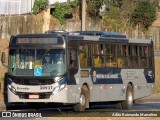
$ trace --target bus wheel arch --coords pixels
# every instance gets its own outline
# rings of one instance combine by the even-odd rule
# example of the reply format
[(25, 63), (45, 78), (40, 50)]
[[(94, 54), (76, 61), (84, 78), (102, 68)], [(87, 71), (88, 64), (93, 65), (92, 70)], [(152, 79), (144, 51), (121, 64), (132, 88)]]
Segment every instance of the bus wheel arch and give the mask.
[(89, 97), (90, 93), (89, 92), (88, 85), (87, 84), (83, 84), (81, 88), (80, 98), (80, 102), (74, 106), (74, 111), (85, 111), (86, 108), (89, 108)]
[(133, 85), (134, 84), (130, 83), (127, 85), (126, 92), (126, 99), (124, 101), (123, 100), (121, 104), (123, 109), (132, 109), (133, 104), (134, 100), (134, 90)]
[(85, 88), (86, 94), (86, 108), (89, 108), (90, 96), (90, 92), (89, 85), (86, 83), (84, 83), (82, 87), (84, 90)]

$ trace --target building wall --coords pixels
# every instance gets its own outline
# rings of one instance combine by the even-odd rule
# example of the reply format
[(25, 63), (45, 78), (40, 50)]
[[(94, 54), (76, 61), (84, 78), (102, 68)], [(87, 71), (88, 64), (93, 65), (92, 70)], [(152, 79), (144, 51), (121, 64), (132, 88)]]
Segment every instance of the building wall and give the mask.
[[(34, 16), (36, 15), (24, 15), (6, 16), (0, 16), (0, 39), (10, 38), (11, 35), (26, 33), (43, 33), (48, 30), (61, 30), (72, 31), (81, 30), (81, 20), (79, 19), (68, 19), (64, 25), (59, 24), (58, 20), (50, 16), (50, 10), (48, 9), (47, 11), (43, 11), (41, 14)], [(154, 41), (154, 46), (155, 50), (159, 50), (160, 52), (160, 26), (158, 26), (160, 22), (159, 23), (160, 19), (159, 17), (158, 19), (153, 25), (150, 30), (147, 34), (145, 34), (137, 29), (128, 29), (122, 30), (124, 29), (118, 30), (115, 31), (122, 32), (128, 35), (128, 37), (137, 38), (149, 38), (151, 35)], [(103, 24), (103, 22), (99, 19), (100, 20), (93, 19), (95, 20), (87, 18), (86, 21), (86, 30), (97, 30), (105, 31), (107, 30), (107, 26)]]
[(22, 16), (1, 16), (0, 19), (1, 23), (0, 21), (0, 39), (6, 39), (10, 38), (11, 35), (21, 34), (30, 33), (42, 33), (42, 30), (44, 22), (43, 18), (40, 16), (28, 15), (24, 15)]

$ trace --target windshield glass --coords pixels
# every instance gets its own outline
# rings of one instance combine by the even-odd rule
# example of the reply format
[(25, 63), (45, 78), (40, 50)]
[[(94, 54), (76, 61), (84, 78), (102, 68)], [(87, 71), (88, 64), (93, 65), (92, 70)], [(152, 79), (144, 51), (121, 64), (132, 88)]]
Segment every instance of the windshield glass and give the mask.
[(60, 75), (64, 74), (66, 69), (65, 60), (65, 53), (64, 49), (11, 49), (9, 52), (9, 73), (14, 75), (18, 75), (35, 76), (51, 76)]

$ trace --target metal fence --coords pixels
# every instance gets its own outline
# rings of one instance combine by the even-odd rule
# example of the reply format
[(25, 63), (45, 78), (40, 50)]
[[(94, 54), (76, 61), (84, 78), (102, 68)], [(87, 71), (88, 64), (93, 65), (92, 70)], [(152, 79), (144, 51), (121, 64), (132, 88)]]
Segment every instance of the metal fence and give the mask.
[[(0, 15), (15, 15), (19, 14), (17, 15), (23, 14), (30, 13), (34, 4), (34, 1), (36, 0), (0, 0)], [(67, 0), (49, 0), (49, 4), (54, 4), (56, 2), (67, 2)]]

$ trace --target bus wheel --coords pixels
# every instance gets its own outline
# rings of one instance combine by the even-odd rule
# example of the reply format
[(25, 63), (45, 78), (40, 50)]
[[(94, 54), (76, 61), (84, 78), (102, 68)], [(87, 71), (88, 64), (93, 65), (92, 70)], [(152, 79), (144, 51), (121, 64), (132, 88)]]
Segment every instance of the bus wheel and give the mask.
[(133, 90), (131, 85), (128, 85), (126, 93), (126, 100), (124, 101), (122, 101), (122, 108), (125, 109), (131, 109), (133, 105)]
[(86, 106), (86, 102), (87, 98), (86, 99), (87, 95), (86, 97), (86, 92), (83, 88), (81, 89), (80, 102), (74, 106), (74, 111), (85, 111)]
[(122, 109), (122, 102), (117, 102), (119, 103), (116, 103), (115, 107), (117, 108), (115, 109)]

